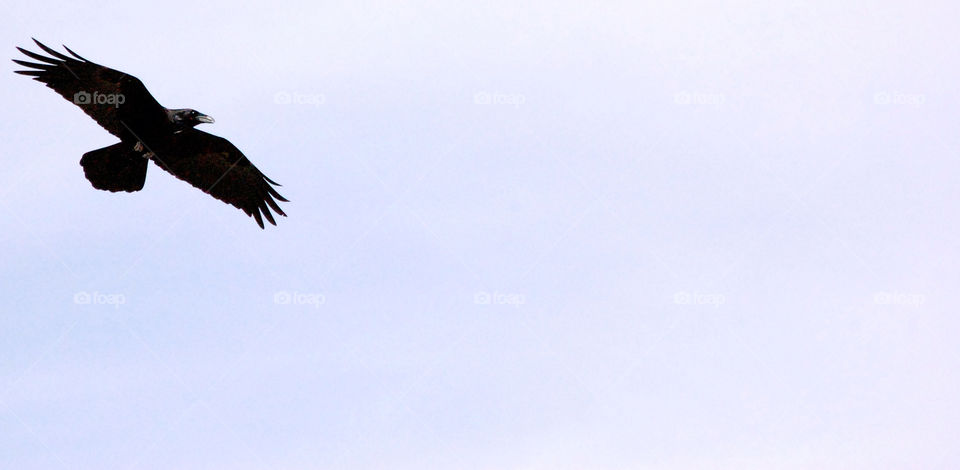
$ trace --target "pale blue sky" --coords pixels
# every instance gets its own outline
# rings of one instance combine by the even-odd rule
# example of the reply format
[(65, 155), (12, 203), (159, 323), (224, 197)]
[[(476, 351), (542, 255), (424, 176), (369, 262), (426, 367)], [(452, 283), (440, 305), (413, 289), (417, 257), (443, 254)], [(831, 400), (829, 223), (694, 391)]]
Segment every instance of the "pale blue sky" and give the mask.
[(960, 463), (960, 342), (957, 202), (960, 6), (950, 2), (679, 2), (399, 3), (238, 5), (232, 2), (163, 2), (150, 7), (122, 2), (19, 2), (9, 5), (1, 38), (10, 59), (34, 37), (137, 76), (168, 107), (193, 107), (218, 119), (202, 130), (227, 137), (283, 189), (288, 217), (262, 232), (251, 219), (152, 166), (142, 192), (118, 195), (92, 189), (77, 162), (84, 152), (114, 143), (114, 138), (54, 92), (9, 70), (2, 75), (0, 211), (0, 469), (38, 469), (797, 469), (956, 468)]

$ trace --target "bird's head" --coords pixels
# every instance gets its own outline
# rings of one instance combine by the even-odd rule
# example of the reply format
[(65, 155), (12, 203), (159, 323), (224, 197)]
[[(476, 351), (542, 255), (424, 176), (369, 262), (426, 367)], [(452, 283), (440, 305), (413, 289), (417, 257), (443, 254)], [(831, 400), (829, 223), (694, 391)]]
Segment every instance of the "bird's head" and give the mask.
[(168, 117), (175, 126), (183, 128), (191, 128), (202, 123), (213, 123), (214, 119), (195, 110), (191, 109), (175, 109), (167, 111)]

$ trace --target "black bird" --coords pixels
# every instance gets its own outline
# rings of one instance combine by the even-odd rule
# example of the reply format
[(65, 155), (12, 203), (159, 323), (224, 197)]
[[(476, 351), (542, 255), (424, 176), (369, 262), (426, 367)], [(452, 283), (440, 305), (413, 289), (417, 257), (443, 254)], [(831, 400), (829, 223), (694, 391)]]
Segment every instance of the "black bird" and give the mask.
[(80, 161), (86, 177), (97, 190), (134, 192), (143, 188), (148, 160), (153, 160), (159, 167), (221, 201), (233, 205), (254, 218), (260, 227), (264, 228), (263, 217), (276, 226), (271, 210), (285, 217), (276, 200), (287, 202), (273, 187), (280, 185), (263, 175), (229, 140), (194, 129), (197, 124), (214, 122), (213, 118), (191, 109), (168, 109), (160, 105), (139, 79), (125, 73), (91, 62), (64, 46), (71, 57), (54, 50), (34, 39), (35, 43), (52, 58), (17, 47), (20, 52), (40, 63), (13, 59), (16, 64), (31, 68), (14, 72), (31, 76), (78, 106), (101, 126), (120, 139), (119, 143), (85, 153)]

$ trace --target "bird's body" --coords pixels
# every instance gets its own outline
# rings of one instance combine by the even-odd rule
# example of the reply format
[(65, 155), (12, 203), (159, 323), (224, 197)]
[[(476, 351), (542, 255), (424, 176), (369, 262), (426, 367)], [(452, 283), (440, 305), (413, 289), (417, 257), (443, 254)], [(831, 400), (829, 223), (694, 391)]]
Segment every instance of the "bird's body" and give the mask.
[(271, 210), (285, 216), (276, 201), (287, 201), (274, 188), (275, 183), (260, 172), (238, 149), (225, 139), (194, 129), (200, 123), (212, 123), (213, 119), (192, 109), (169, 109), (160, 105), (137, 78), (86, 60), (64, 46), (73, 57), (58, 52), (34, 40), (50, 57), (19, 48), (22, 53), (39, 62), (13, 61), (31, 70), (16, 70), (16, 73), (32, 76), (78, 106), (106, 130), (120, 139), (119, 143), (85, 153), (80, 162), (87, 178), (95, 188), (110, 191), (138, 191), (143, 188), (149, 159), (153, 160), (159, 167), (216, 198), (240, 209), (255, 220), (263, 228), (263, 217), (276, 226)]

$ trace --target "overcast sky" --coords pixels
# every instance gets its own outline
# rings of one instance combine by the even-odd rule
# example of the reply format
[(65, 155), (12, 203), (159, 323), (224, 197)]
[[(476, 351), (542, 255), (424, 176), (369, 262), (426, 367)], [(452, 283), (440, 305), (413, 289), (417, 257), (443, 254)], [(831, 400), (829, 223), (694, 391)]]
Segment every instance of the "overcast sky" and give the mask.
[(165, 107), (192, 107), (217, 119), (201, 129), (230, 139), (269, 177), (281, 183), (288, 217), (261, 231), (252, 219), (151, 165), (143, 191), (117, 194), (92, 189), (78, 164), (81, 154), (117, 141), (71, 103), (7, 65), (2, 81), (0, 208), (0, 469), (300, 470), (313, 469), (947, 469), (960, 467), (960, 298), (959, 187), (960, 7), (955, 1), (681, 2), (361, 2), (242, 5), (234, 2), (17, 2), (6, 5), (1, 43), (10, 59), (34, 37), (139, 77)]

